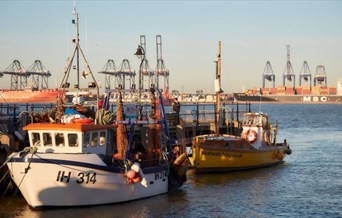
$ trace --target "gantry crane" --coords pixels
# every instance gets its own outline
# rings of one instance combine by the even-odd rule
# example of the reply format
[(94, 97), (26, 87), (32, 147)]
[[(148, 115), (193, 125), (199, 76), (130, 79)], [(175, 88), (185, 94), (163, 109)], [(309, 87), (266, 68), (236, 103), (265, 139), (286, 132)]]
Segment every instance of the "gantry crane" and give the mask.
[(11, 85), (10, 89), (12, 90), (23, 89), (27, 87), (27, 77), (30, 75), (26, 73), (26, 70), (22, 65), (19, 60), (14, 60), (13, 63), (8, 66), (2, 73), (3, 74), (11, 75), (11, 79), (10, 83)]
[(290, 45), (287, 45), (287, 62), (285, 70), (283, 76), (283, 86), (285, 86), (285, 81), (286, 79), (291, 82), (292, 80), (293, 82), (293, 88), (295, 88), (295, 75), (291, 64), (290, 57)]
[(147, 77), (148, 79), (148, 88), (156, 86), (155, 85), (155, 77), (154, 79), (155, 74), (151, 67), (150, 66), (146, 57), (147, 52), (146, 47), (146, 40), (145, 35), (140, 35), (140, 47), (141, 45), (145, 53), (145, 58), (144, 58), (141, 66), (142, 74), (142, 81), (141, 88), (144, 89), (144, 77)]
[(164, 61), (162, 57), (162, 42), (161, 35), (156, 35), (156, 42), (157, 60), (156, 75), (157, 86), (159, 89), (159, 76), (162, 76), (164, 80), (164, 88), (163, 86), (164, 93), (164, 97), (168, 97), (169, 85), (169, 71), (170, 70), (166, 69)]
[[(27, 69), (26, 73), (30, 76), (32, 77), (32, 87), (38, 89), (48, 89), (48, 79), (51, 75), (50, 71), (46, 69), (44, 65), (42, 64), (40, 60), (35, 60), (33, 64)], [(41, 80), (41, 85), (40, 82), (40, 78)]]
[(119, 84), (118, 88), (125, 89), (126, 87), (126, 77), (128, 77), (129, 84), (129, 88), (135, 89), (135, 78), (136, 74), (134, 70), (132, 68), (129, 61), (126, 59), (124, 59), (121, 64), (117, 72), (117, 78), (119, 78), (120, 79), (118, 84)]
[(312, 90), (312, 77), (307, 61), (304, 61), (301, 71), (301, 72), (299, 76), (300, 77), (299, 80), (299, 86), (303, 85), (302, 84), (302, 80), (303, 78), (305, 82), (306, 81), (310, 80), (309, 82), (310, 90)]
[(271, 82), (272, 80), (273, 84), (273, 89), (275, 86), (275, 74), (273, 72), (271, 65), (269, 61), (267, 61), (262, 77), (263, 81), (263, 88), (265, 88), (265, 81), (267, 80)]
[(111, 89), (111, 78), (115, 77), (114, 78), (114, 87), (117, 87), (118, 83), (119, 85), (121, 80), (119, 77), (115, 64), (114, 60), (110, 59), (109, 59), (106, 64), (101, 71), (100, 71), (97, 73), (104, 74), (105, 74), (105, 89)]
[(321, 84), (325, 83), (325, 86), (327, 86), (327, 78), (325, 70), (325, 67), (321, 65), (319, 65), (318, 67), (317, 65), (316, 72), (314, 78), (314, 86), (318, 85), (318, 84), (322, 85)]

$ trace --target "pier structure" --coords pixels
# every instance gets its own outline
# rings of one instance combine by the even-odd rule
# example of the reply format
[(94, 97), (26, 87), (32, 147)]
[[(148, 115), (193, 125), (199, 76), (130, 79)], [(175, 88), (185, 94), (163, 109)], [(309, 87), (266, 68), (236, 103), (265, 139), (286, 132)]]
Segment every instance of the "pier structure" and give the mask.
[(302, 80), (303, 78), (305, 82), (308, 82), (309, 81), (310, 90), (312, 90), (312, 77), (307, 61), (304, 61), (299, 77), (299, 86), (302, 86)]
[(270, 61), (267, 61), (262, 77), (263, 83), (263, 88), (265, 88), (265, 86), (266, 80), (272, 82), (272, 87), (275, 88), (275, 75), (273, 71), (271, 66)]
[(155, 73), (150, 66), (147, 59), (146, 39), (145, 35), (140, 35), (140, 45), (143, 49), (145, 58), (142, 60), (141, 67), (141, 81), (141, 87), (138, 88), (145, 89), (145, 84), (144, 86), (146, 76), (147, 78), (147, 88), (154, 87), (155, 87), (156, 83), (155, 78)]
[(323, 85), (327, 86), (327, 78), (325, 68), (323, 65), (319, 65), (318, 67), (317, 65), (316, 72), (314, 78), (314, 86), (319, 85), (325, 84)]
[(283, 76), (283, 86), (286, 86), (285, 83), (286, 80), (290, 82), (293, 82), (293, 86), (291, 87), (295, 88), (295, 76), (290, 59), (290, 45), (287, 45), (287, 62), (285, 70)]
[(159, 81), (160, 77), (163, 77), (163, 85), (164, 97), (168, 97), (169, 87), (169, 71), (165, 66), (165, 64), (162, 55), (162, 40), (161, 35), (156, 35), (156, 44), (157, 60), (157, 64), (155, 72), (156, 72), (156, 76), (157, 88), (160, 88), (160, 84)]

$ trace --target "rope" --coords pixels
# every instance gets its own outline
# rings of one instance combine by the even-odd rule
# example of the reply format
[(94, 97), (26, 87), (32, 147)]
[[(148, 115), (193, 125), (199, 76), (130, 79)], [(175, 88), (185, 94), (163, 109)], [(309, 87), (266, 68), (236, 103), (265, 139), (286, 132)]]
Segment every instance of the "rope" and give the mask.
[[(3, 196), (5, 196), (9, 189), (13, 189), (13, 184), (11, 180), (10, 180), (5, 191), (2, 195)], [(9, 201), (8, 204), (10, 203)]]
[(19, 184), (18, 185), (16, 190), (15, 190), (8, 203), (9, 204), (18, 192), (19, 188), (23, 181), (26, 175), (30, 169), (30, 165), (32, 161), (33, 156), (37, 151), (38, 149), (37, 148), (29, 147), (25, 147), (23, 150), (24, 152), (31, 153), (31, 157), (27, 167), (26, 166), (24, 174)]
[(8, 173), (9, 172), (8, 169), (2, 178), (1, 177), (0, 184), (2, 182)]

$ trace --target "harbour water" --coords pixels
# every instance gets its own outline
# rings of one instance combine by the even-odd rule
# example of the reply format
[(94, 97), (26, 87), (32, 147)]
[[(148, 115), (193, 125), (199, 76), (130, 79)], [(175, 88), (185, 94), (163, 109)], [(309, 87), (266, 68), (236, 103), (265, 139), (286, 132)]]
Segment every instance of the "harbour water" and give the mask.
[(253, 105), (253, 111), (262, 111), (268, 113), (273, 123), (278, 122), (279, 127), (278, 140), (286, 138), (293, 152), (290, 156), (286, 157), (285, 163), (274, 167), (240, 172), (196, 175), (190, 170), (187, 175), (188, 179), (184, 186), (175, 192), (154, 197), (126, 203), (100, 206), (71, 208), (58, 208), (34, 210), (29, 207), (19, 192), (15, 196), (1, 197), (0, 202), (0, 217), (149, 217), (342, 217), (342, 175), (341, 171), (342, 165), (342, 105), (305, 104), (261, 104), (263, 105)]

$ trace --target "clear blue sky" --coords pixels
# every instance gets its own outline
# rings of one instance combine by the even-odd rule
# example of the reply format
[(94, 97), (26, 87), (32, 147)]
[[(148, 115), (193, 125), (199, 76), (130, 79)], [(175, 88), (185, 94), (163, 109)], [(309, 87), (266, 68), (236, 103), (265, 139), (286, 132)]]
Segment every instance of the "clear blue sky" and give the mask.
[[(140, 41), (140, 35), (145, 35), (147, 42), (147, 57), (152, 68), (156, 68), (156, 35), (162, 35), (162, 50), (165, 63), (170, 72), (170, 89), (193, 93), (197, 90), (202, 90), (206, 93), (214, 92), (215, 61), (218, 49), (218, 40), (222, 41), (222, 89), (227, 93), (242, 91), (242, 87), (250, 88), (262, 86), (262, 76), (267, 60), (271, 63), (276, 79), (276, 85), (282, 85), (282, 77), (286, 64), (286, 44), (291, 45), (291, 61), (296, 77), (296, 86), (304, 60), (308, 62), (312, 74), (314, 74), (318, 65), (324, 65), (328, 79), (328, 85), (336, 86), (336, 81), (342, 77), (342, 1), (113, 1), (77, 1), (76, 5), (80, 20), (80, 37), (83, 50), (87, 52), (90, 65), (97, 79), (104, 81), (104, 76), (97, 73), (112, 58), (118, 67), (124, 59), (128, 59), (137, 72), (140, 61), (133, 55)], [(75, 32), (71, 23), (72, 18), (73, 1), (8, 1), (0, 0), (0, 71), (4, 70), (17, 58), (25, 68), (29, 68), (37, 58), (52, 72), (50, 87), (55, 87), (55, 81), (61, 80), (67, 59), (72, 50), (71, 38)], [(10, 88), (9, 82), (10, 76), (0, 77), (0, 88)]]

